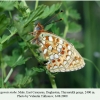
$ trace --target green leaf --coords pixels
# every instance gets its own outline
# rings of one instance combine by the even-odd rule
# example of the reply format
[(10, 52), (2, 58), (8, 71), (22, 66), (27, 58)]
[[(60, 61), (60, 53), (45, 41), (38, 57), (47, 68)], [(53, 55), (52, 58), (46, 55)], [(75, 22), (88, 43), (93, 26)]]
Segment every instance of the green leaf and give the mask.
[[(62, 22), (66, 23), (65, 24), (65, 26), (68, 22), (68, 18), (67, 14), (63, 13), (61, 13), (60, 12), (59, 17), (62, 18)], [(67, 10), (66, 13), (68, 12)]]
[(16, 78), (15, 77), (15, 82), (13, 84), (14, 87), (21, 87), (19, 88), (25, 87), (30, 83), (32, 82), (32, 78), (29, 76), (24, 75), (26, 76), (21, 75), (23, 74), (18, 74)]
[(50, 16), (54, 13), (61, 7), (61, 3), (56, 3), (58, 4), (54, 4), (50, 7), (47, 6), (44, 10), (44, 11), (40, 17), (41, 18), (43, 19), (47, 17), (48, 16)]
[(14, 50), (12, 54), (12, 56), (6, 56), (4, 57), (4, 61), (11, 67), (15, 67), (19, 65), (25, 64), (25, 62), (30, 58), (26, 58), (26, 59), (21, 55), (18, 53), (18, 50)]
[(9, 30), (11, 34), (9, 35), (4, 34), (2, 37), (1, 39), (0, 37), (0, 43), (2, 44), (6, 41), (10, 39), (16, 32), (16, 28), (14, 27), (10, 27), (12, 28), (7, 30)]
[(26, 11), (28, 8), (29, 7), (25, 6), (23, 2), (19, 2), (21, 3), (16, 3), (16, 5), (15, 6), (24, 17), (28, 16), (28, 13), (27, 15)]
[(15, 34), (17, 31), (16, 27), (13, 26), (8, 29), (11, 34)]
[(34, 21), (36, 21), (43, 12), (45, 8), (45, 5), (41, 5), (39, 6), (38, 6), (36, 10), (33, 10), (29, 13), (26, 12), (27, 16), (26, 19), (23, 15), (23, 17), (19, 17), (19, 19), (14, 21), (14, 24), (17, 29), (18, 33), (22, 34), (20, 35), (26, 34), (22, 31), (26, 30), (23, 28), (25, 28), (31, 23)]
[(66, 39), (76, 47), (74, 48), (83, 48), (85, 46), (83, 44), (78, 41), (74, 39)]
[(49, 14), (49, 8), (48, 5), (45, 9), (45, 12), (43, 14), (44, 16), (43, 17), (50, 15)]
[(21, 34), (23, 32), (24, 28), (24, 22), (20, 20), (20, 22), (16, 21), (14, 21), (14, 25), (16, 28), (19, 34), (20, 33)]
[(5, 29), (6, 29), (10, 22), (10, 19), (8, 18), (7, 17), (5, 14), (0, 14), (0, 34), (2, 34)]
[(57, 27), (54, 27), (52, 30), (54, 34), (55, 34), (59, 35), (60, 31), (61, 30)]
[[(24, 76), (20, 74), (19, 73), (15, 79), (15, 82), (13, 84), (14, 87), (25, 87), (33, 81), (33, 76), (37, 74), (39, 73), (37, 72), (43, 72), (45, 70), (41, 68), (37, 68), (35, 67), (31, 69), (30, 70), (26, 68), (25, 71), (25, 75)], [(28, 87), (29, 87), (29, 86), (28, 85)]]
[(50, 30), (48, 29), (52, 28), (53, 24), (48, 24), (50, 25), (46, 25), (45, 30)]
[(17, 3), (14, 1), (1, 1), (0, 4), (0, 10), (8, 10), (6, 11), (13, 10), (14, 9), (14, 5)]
[(34, 44), (30, 44), (32, 49), (35, 50), (39, 48), (41, 46)]
[[(54, 12), (52, 11), (55, 9), (55, 5), (54, 3), (50, 8), (50, 12), (49, 12), (51, 16)], [(56, 8), (58, 10), (60, 6), (59, 4), (59, 7)], [(56, 6), (57, 6), (57, 5), (56, 4)], [(55, 10), (55, 11), (56, 11), (57, 10)]]
[(43, 72), (45, 70), (42, 68), (33, 67), (33, 69), (32, 67), (33, 71), (38, 72)]
[(46, 6), (45, 5), (41, 5), (39, 6), (38, 6), (36, 10), (31, 11), (31, 12), (28, 18), (24, 20), (25, 22), (25, 26), (29, 24), (31, 21), (35, 21), (40, 18), (40, 16), (43, 12)]
[(27, 69), (26, 67), (25, 71), (26, 71), (25, 75), (27, 76), (31, 76), (30, 77), (34, 75), (38, 74), (38, 72), (43, 72), (45, 70), (42, 68), (34, 67), (30, 69)]
[(2, 37), (1, 39), (0, 37), (0, 42), (1, 44), (5, 41), (8, 36), (9, 35), (5, 35), (5, 33)]
[[(15, 21), (15, 27), (16, 27), (18, 32), (23, 34), (23, 31), (26, 26), (30, 24), (29, 23), (33, 22), (31, 21), (36, 21), (37, 19), (46, 17), (51, 14), (53, 13), (60, 8), (61, 4), (59, 3), (57, 4), (50, 7), (50, 8), (47, 6), (46, 5), (42, 5), (38, 6), (36, 10), (31, 11), (28, 17), (26, 19), (25, 17), (21, 18), (20, 19), (19, 21)], [(54, 6), (55, 6), (55, 8), (53, 11)]]
[(61, 34), (59, 26), (58, 28), (57, 25), (53, 23), (53, 24), (51, 28), (52, 33), (53, 33), (57, 35), (62, 37), (63, 34)]
[(71, 9), (69, 9), (69, 13), (68, 13), (70, 17), (77, 20), (81, 18), (79, 12), (78, 14), (77, 10)]
[(23, 50), (24, 50), (27, 45), (26, 42), (20, 42), (19, 44)]
[(82, 29), (80, 25), (74, 22), (70, 22), (68, 25), (68, 32), (72, 33), (76, 33), (80, 31), (82, 30), (80, 29)]
[(3, 46), (2, 50), (3, 50), (17, 42), (18, 42), (19, 38), (20, 37), (15, 36), (14, 37), (10, 39), (6, 42), (3, 44)]

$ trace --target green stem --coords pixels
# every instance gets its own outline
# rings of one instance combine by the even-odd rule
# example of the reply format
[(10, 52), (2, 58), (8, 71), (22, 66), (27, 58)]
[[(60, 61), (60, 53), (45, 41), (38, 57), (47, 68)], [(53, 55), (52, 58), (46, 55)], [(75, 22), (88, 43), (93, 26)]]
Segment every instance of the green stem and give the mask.
[(3, 76), (3, 68), (1, 68), (2, 72), (2, 89), (4, 87)]
[(56, 83), (54, 78), (55, 77), (48, 74), (52, 87), (53, 88), (57, 88)]
[(68, 23), (67, 26), (65, 28), (63, 37), (65, 40), (68, 30)]
[(2, 53), (0, 51), (0, 64), (1, 72), (2, 76), (1, 74), (2, 81), (1, 83), (2, 85), (2, 89), (4, 87), (3, 80), (3, 72), (2, 61), (2, 54), (1, 56)]
[[(84, 26), (85, 26), (84, 30), (85, 34), (84, 32), (84, 37), (85, 41), (84, 39), (85, 47), (87, 49), (84, 49), (85, 55), (85, 57), (91, 60), (92, 62), (93, 58), (93, 29), (92, 24), (93, 26), (93, 20), (90, 14), (91, 14), (91, 10), (90, 6), (91, 8), (91, 3), (87, 1), (88, 2), (83, 2), (83, 6), (84, 20)], [(94, 76), (92, 76), (93, 70), (92, 66), (91, 68), (92, 64), (88, 62), (86, 64), (86, 69), (85, 67), (86, 71), (85, 70), (86, 79), (85, 77), (87, 84), (86, 82), (86, 87), (92, 87), (93, 85), (93, 81), (92, 83), (93, 79), (92, 77)]]
[(4, 75), (3, 71), (4, 72), (2, 61), (2, 53), (0, 51), (0, 62), (1, 74), (1, 78), (2, 82), (1, 80), (2, 87), (3, 89), (4, 85), (3, 81)]
[(1, 64), (2, 76), (2, 88), (4, 88), (4, 77), (6, 77), (6, 73), (5, 69), (7, 66), (7, 64), (2, 61), (1, 60)]
[(39, 58), (35, 51), (32, 49), (30, 44), (21, 37), (25, 43), (26, 43), (28, 47), (31, 51), (33, 55), (34, 55), (37, 60), (37, 61), (41, 63), (41, 60), (37, 58)]
[(11, 20), (12, 20), (12, 16), (10, 11), (9, 10), (9, 15)]
[(4, 39), (3, 40), (2, 42), (1, 40), (1, 44), (2, 44), (8, 40), (15, 34), (16, 34), (17, 30), (14, 31), (16, 32), (14, 32), (8, 36)]
[[(13, 71), (13, 68), (11, 68), (9, 72), (4, 81), (4, 83), (6, 83), (11, 75)], [(22, 58), (22, 55), (20, 55), (16, 61), (16, 62)], [(24, 53), (28, 50), (26, 49), (25, 51), (24, 49)], [(14, 66), (13, 64), (12, 66)]]
[(35, 6), (35, 10), (38, 6), (38, 2), (40, 1), (36, 0)]
[(11, 75), (13, 71), (13, 68), (11, 68), (9, 72), (4, 81), (4, 83), (6, 83)]
[[(64, 35), (63, 33), (63, 38), (66, 39), (66, 36), (68, 32), (68, 22), (66, 26), (65, 25)], [(68, 20), (68, 10), (66, 10), (66, 17)]]
[(91, 63), (92, 65), (93, 63), (93, 65), (99, 74), (100, 76), (100, 71), (98, 67), (90, 60), (86, 58), (83, 59)]

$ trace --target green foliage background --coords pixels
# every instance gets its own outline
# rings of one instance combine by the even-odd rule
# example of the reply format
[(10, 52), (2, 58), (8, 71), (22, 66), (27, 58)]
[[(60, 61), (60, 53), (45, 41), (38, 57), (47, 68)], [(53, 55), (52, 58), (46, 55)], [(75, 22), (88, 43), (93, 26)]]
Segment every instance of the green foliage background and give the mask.
[[(0, 4), (0, 87), (3, 88), (37, 88), (99, 88), (100, 86), (100, 52), (100, 38), (99, 40), (100, 34), (100, 2), (98, 1), (90, 1), (92, 2), (86, 1), (40, 1), (18, 1), (20, 2), (14, 1), (7, 1), (5, 2), (1, 1)], [(85, 67), (83, 69), (76, 71), (72, 72), (58, 73), (53, 74), (47, 71), (43, 63), (45, 62), (39, 54), (40, 53), (36, 50), (40, 47), (38, 45), (34, 45), (30, 44), (30, 40), (34, 37), (29, 34), (29, 33), (33, 31), (35, 24), (39, 22), (43, 24), (43, 25), (50, 20), (50, 22), (52, 22), (56, 20), (59, 20), (61, 17), (63, 20), (59, 22), (50, 24), (44, 26), (46, 31), (52, 32), (71, 42), (84, 58), (86, 63)], [(63, 13), (56, 14), (61, 10), (64, 10)]]

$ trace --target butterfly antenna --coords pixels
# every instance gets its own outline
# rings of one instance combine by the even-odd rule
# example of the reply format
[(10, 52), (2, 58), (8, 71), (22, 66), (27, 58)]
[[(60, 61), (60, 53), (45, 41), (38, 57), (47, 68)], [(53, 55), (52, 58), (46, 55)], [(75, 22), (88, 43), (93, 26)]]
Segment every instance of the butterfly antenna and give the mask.
[(64, 11), (62, 10), (56, 14), (44, 24), (44, 26), (48, 23), (50, 24), (56, 22), (56, 21), (50, 23), (49, 22), (60, 13)]
[(47, 24), (46, 25), (50, 24), (61, 21), (62, 20), (64, 19), (58, 19), (60, 20), (56, 20)]

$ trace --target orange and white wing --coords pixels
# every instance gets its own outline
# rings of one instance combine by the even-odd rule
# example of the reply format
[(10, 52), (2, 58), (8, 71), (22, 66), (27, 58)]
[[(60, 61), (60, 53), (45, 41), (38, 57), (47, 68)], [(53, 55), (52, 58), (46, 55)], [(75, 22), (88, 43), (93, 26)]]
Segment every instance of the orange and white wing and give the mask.
[(39, 42), (40, 48), (41, 52), (42, 50), (42, 55), (48, 62), (46, 64), (46, 68), (51, 72), (65, 72), (78, 70), (84, 67), (85, 63), (83, 59), (76, 49), (75, 50), (74, 46), (67, 41), (61, 38), (60, 37), (50, 33), (45, 32), (41, 32), (40, 36), (39, 34), (39, 38), (40, 44)]

